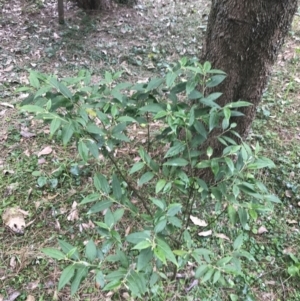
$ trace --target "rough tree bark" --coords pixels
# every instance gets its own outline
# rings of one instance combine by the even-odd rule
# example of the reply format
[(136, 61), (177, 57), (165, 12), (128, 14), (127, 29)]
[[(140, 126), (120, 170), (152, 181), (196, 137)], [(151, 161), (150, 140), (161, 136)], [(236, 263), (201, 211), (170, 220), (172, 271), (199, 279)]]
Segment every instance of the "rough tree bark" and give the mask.
[[(253, 103), (252, 106), (244, 108), (241, 111), (246, 115), (233, 120), (238, 124), (237, 130), (242, 137), (247, 136), (256, 112), (256, 108), (262, 97), (263, 91), (266, 87), (271, 68), (276, 61), (277, 55), (283, 44), (284, 38), (287, 34), (297, 7), (298, 0), (212, 0), (212, 5), (209, 17), (206, 39), (202, 57), (202, 61), (210, 61), (213, 67), (225, 71), (228, 76), (224, 82), (216, 89), (224, 94), (217, 102), (221, 105), (234, 101), (243, 100)], [(210, 145), (216, 143), (211, 138)]]

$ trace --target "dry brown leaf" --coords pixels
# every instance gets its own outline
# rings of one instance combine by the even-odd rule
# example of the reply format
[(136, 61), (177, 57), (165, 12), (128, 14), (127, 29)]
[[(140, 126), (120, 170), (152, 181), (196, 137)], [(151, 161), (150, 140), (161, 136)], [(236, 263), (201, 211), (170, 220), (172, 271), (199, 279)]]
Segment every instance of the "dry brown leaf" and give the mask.
[(289, 198), (291, 198), (293, 194), (291, 190), (286, 190), (285, 192), (285, 196)]
[(257, 233), (260, 234), (262, 234), (268, 232), (268, 230), (263, 226), (262, 226), (258, 229)]
[(2, 219), (5, 225), (11, 229), (14, 233), (19, 234), (24, 234), (25, 226), (26, 226), (24, 217), (28, 215), (28, 212), (20, 209), (19, 207), (10, 207), (5, 210), (2, 215)]
[(43, 155), (47, 155), (51, 153), (52, 153), (52, 148), (49, 146), (46, 147), (38, 153), (38, 157), (42, 156)]
[(201, 227), (206, 227), (207, 225), (207, 224), (204, 220), (200, 220), (200, 219), (194, 216), (190, 215), (190, 218), (193, 223), (194, 224)]
[(30, 138), (36, 136), (36, 134), (34, 133), (29, 132), (24, 130), (23, 129), (20, 133), (22, 137), (26, 138)]
[(11, 65), (9, 66), (2, 71), (8, 72), (12, 71), (14, 67), (14, 65)]
[(38, 280), (28, 283), (27, 288), (27, 289), (32, 290), (36, 289), (39, 285), (40, 281)]
[(5, 299), (5, 301), (12, 301), (16, 300), (21, 293), (19, 291), (15, 291), (11, 293), (8, 297), (8, 298)]
[(289, 220), (289, 219), (285, 221), (289, 224), (296, 224), (299, 222), (295, 220)]
[(45, 157), (44, 159), (43, 157), (38, 159), (38, 164), (42, 164), (46, 163)]
[(14, 256), (13, 255), (10, 259), (10, 264), (9, 264), (12, 269), (14, 270), (16, 266), (16, 257)]
[(77, 203), (75, 200), (72, 205), (72, 209), (70, 214), (68, 215), (67, 220), (71, 221), (78, 220), (79, 216), (78, 217)]
[(207, 230), (209, 231), (205, 231), (198, 233), (199, 236), (203, 236), (204, 237), (212, 235), (212, 230)]
[(31, 295), (28, 295), (26, 301), (35, 301), (35, 297)]
[(11, 104), (6, 102), (1, 102), (0, 105), (12, 108), (13, 108), (15, 107)]
[(224, 234), (220, 233), (216, 233), (215, 235), (216, 237), (230, 241), (230, 239)]

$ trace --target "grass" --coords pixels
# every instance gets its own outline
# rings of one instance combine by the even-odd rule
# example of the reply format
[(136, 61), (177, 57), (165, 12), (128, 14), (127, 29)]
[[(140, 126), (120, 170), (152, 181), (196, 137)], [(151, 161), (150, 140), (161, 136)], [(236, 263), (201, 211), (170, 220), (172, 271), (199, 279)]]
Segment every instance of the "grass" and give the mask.
[[(50, 13), (56, 2), (52, 1), (41, 9), (41, 2), (20, 3), (21, 8), (25, 9), (25, 15), (11, 12), (4, 15), (4, 22), (15, 25), (11, 29), (18, 37), (17, 41), (8, 40), (3, 43), (2, 63), (4, 67), (4, 81), (0, 85), (0, 94), (3, 103), (18, 104), (20, 100), (13, 90), (27, 82), (28, 68), (69, 77), (82, 68), (89, 68), (93, 73), (93, 80), (96, 81), (103, 76), (105, 70), (125, 70), (124, 77), (129, 81), (138, 81), (163, 72), (165, 66), (183, 54), (191, 56), (198, 54), (203, 32), (199, 30), (195, 33), (194, 27), (205, 28), (205, 16), (208, 10), (207, 3), (202, 3), (170, 4), (162, 7), (146, 2), (136, 11), (124, 8), (109, 15), (88, 15), (73, 7), (66, 11), (67, 25), (61, 28)], [(86, 213), (88, 206), (78, 208), (78, 219), (69, 219), (74, 202), (79, 203), (85, 195), (92, 191), (91, 170), (112, 170), (105, 160), (98, 165), (83, 166), (74, 150), (74, 145), (64, 149), (58, 142), (48, 138), (49, 129), (19, 113), (16, 109), (1, 105), (0, 132), (0, 190), (1, 194), (0, 215), (7, 207), (17, 206), (29, 212), (26, 222), (32, 222), (23, 236), (16, 236), (1, 226), (0, 231), (2, 239), (0, 243), (0, 300), (13, 300), (27, 300), (29, 294), (35, 296), (35, 300), (70, 300), (68, 287), (58, 293), (56, 287), (63, 265), (50, 259), (41, 253), (41, 248), (57, 246), (57, 239), (65, 239), (82, 249), (82, 242), (98, 235), (89, 224), (89, 217)], [(300, 120), (297, 114), (300, 106), (299, 89), (299, 22), (296, 16), (291, 34), (272, 75), (268, 89), (260, 106), (249, 138), (252, 144), (259, 141), (265, 155), (276, 163), (276, 169), (264, 171), (257, 175), (282, 200), (282, 204), (275, 206), (272, 214), (260, 216), (256, 224), (251, 224), (245, 243), (249, 251), (261, 264), (246, 264), (246, 283), (242, 279), (234, 286), (225, 288), (213, 288), (208, 285), (197, 285), (187, 293), (185, 289), (193, 284), (190, 278), (176, 281), (167, 280), (165, 289), (158, 287), (158, 300), (229, 300), (230, 294), (237, 294), (240, 300), (268, 300), (296, 301), (300, 299), (299, 289), (299, 274), (291, 277), (287, 268), (298, 265), (289, 254), (293, 254), (300, 262), (299, 249), (300, 168)], [(129, 299), (126, 292), (117, 292), (114, 296), (100, 292), (88, 279), (73, 300), (116, 300)], [(225, 253), (231, 245), (219, 238), (207, 238), (198, 244), (211, 246)], [(238, 234), (238, 229), (222, 224), (214, 230), (233, 238)], [(28, 139), (21, 134), (21, 128), (27, 128), (27, 132), (34, 132), (36, 136)], [(38, 157), (38, 153), (47, 146), (51, 146), (52, 153)], [(125, 228), (130, 226), (131, 221), (129, 217), (123, 221)], [(261, 226), (269, 232), (258, 234)], [(8, 11), (4, 3), (0, 2), (3, 12)], [(31, 15), (41, 11), (41, 16)]]

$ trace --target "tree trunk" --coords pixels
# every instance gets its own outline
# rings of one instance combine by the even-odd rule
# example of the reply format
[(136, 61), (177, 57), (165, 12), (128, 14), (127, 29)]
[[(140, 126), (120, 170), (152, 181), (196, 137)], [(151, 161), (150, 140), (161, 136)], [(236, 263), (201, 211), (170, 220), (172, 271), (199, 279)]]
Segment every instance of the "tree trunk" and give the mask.
[(64, 7), (63, 0), (58, 0), (58, 14), (59, 22), (60, 24), (64, 24)]
[(237, 123), (237, 131), (241, 136), (245, 137), (248, 133), (256, 112), (256, 108), (262, 97), (263, 91), (266, 87), (271, 68), (274, 64), (292, 22), (293, 17), (297, 9), (297, 0), (212, 0), (212, 5), (209, 17), (206, 39), (203, 51), (202, 61), (210, 61), (213, 67), (225, 71), (228, 77), (220, 86), (216, 87), (217, 91), (224, 92), (218, 102), (221, 106), (227, 103), (240, 100), (251, 102), (252, 106), (241, 109), (245, 116), (237, 118), (233, 121)]

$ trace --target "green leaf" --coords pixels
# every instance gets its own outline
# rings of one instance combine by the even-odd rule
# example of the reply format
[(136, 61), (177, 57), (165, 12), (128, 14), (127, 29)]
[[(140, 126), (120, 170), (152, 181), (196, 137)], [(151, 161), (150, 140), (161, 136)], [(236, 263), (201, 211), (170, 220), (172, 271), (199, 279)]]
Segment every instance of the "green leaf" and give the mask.
[(117, 120), (121, 122), (128, 122), (135, 123), (137, 122), (136, 119), (133, 118), (128, 116), (122, 116), (117, 119)]
[(129, 174), (132, 174), (142, 169), (145, 165), (145, 163), (143, 162), (139, 162), (135, 163), (132, 167), (129, 172)]
[(169, 166), (185, 166), (189, 164), (189, 163), (186, 159), (180, 158), (176, 158), (169, 160), (162, 165)]
[(142, 250), (141, 251), (138, 257), (137, 262), (137, 270), (139, 271), (143, 269), (148, 266), (148, 263), (152, 260), (153, 256), (153, 252), (151, 248), (147, 248)]
[(54, 118), (51, 122), (50, 127), (50, 136), (52, 137), (57, 130), (58, 130), (62, 123), (62, 120), (58, 118)]
[(216, 111), (211, 111), (209, 115), (209, 132), (211, 132), (217, 125), (218, 119), (218, 115)]
[(240, 234), (235, 240), (233, 244), (234, 251), (235, 250), (236, 250), (240, 248), (242, 246), (244, 237), (243, 234)]
[[(59, 245), (62, 250), (65, 254), (69, 254), (68, 253), (76, 248), (67, 242), (63, 240), (58, 239)], [(79, 253), (77, 250), (74, 252), (73, 253), (71, 257), (74, 260), (80, 260)]]
[(109, 194), (110, 192), (110, 187), (108, 182), (105, 176), (99, 173), (96, 173), (94, 177), (94, 185), (96, 189), (105, 193), (105, 194)]
[(213, 284), (216, 284), (214, 283), (218, 282), (219, 278), (220, 280), (221, 274), (220, 270), (216, 270), (214, 274), (213, 280)]
[(37, 79), (37, 74), (34, 72), (30, 72), (29, 79), (30, 85), (37, 89), (41, 88), (40, 87), (40, 83), (38, 77)]
[(132, 233), (126, 236), (126, 240), (131, 243), (134, 244), (136, 244), (146, 239), (151, 239), (150, 231), (148, 230), (146, 230), (144, 231)]
[(41, 107), (36, 105), (25, 105), (21, 107), (21, 110), (26, 111), (30, 113), (43, 113), (45, 112), (44, 108)]
[(165, 80), (164, 78), (154, 78), (149, 81), (151, 82), (149, 82), (147, 87), (146, 90), (149, 91), (153, 90), (159, 87)]
[(228, 157), (225, 157), (224, 159), (231, 173), (235, 172), (234, 171), (234, 164), (232, 160)]
[(238, 210), (238, 213), (241, 224), (243, 227), (244, 228), (246, 227), (248, 219), (247, 211), (243, 208), (240, 207)]
[(97, 200), (99, 200), (100, 196), (100, 194), (98, 193), (94, 193), (87, 195), (80, 203), (79, 205), (82, 205), (88, 203), (93, 202)]
[(98, 159), (99, 157), (99, 149), (95, 141), (91, 140), (86, 140), (86, 144), (89, 150), (94, 157), (94, 158)]
[(142, 112), (146, 112), (157, 113), (164, 110), (164, 109), (161, 105), (157, 104), (151, 104), (147, 105), (139, 109)]
[(277, 197), (274, 195), (266, 195), (265, 194), (264, 199), (270, 202), (279, 203), (281, 203), (281, 200)]
[(121, 286), (122, 282), (120, 280), (114, 279), (116, 280), (113, 280), (106, 285), (105, 286), (102, 290), (105, 291), (112, 291), (116, 289)]
[(124, 122), (122, 122), (113, 127), (113, 129), (111, 131), (112, 135), (116, 135), (115, 134), (123, 132), (126, 128), (126, 123)]
[(175, 80), (177, 76), (177, 74), (173, 72), (169, 72), (166, 76), (166, 84), (169, 89), (172, 87)]
[(150, 197), (150, 200), (158, 207), (163, 210), (166, 208), (166, 205), (164, 201), (154, 198)]
[(181, 142), (177, 142), (176, 144), (175, 142), (175, 145), (168, 149), (167, 153), (165, 154), (164, 158), (172, 157), (176, 155), (177, 155), (182, 152), (186, 149), (186, 145), (185, 144)]
[(168, 207), (167, 216), (174, 216), (181, 211), (182, 207), (182, 204), (178, 203), (172, 203), (174, 204), (170, 204)]
[(167, 223), (167, 219), (164, 217), (160, 219), (157, 223), (154, 228), (155, 233), (158, 233), (162, 231), (166, 228)]
[(69, 123), (63, 127), (62, 130), (62, 136), (63, 144), (65, 147), (70, 140), (74, 133), (74, 129), (72, 124), (70, 123)]
[(75, 271), (75, 267), (73, 264), (68, 266), (63, 270), (59, 280), (58, 287), (58, 291), (62, 289), (71, 279), (74, 275)]
[(87, 213), (88, 215), (91, 214), (100, 212), (110, 207), (113, 203), (109, 200), (104, 200), (106, 201), (99, 202), (94, 205), (89, 209)]
[(80, 266), (82, 267), (77, 267), (74, 279), (72, 280), (71, 287), (71, 296), (75, 296), (73, 295), (78, 291), (79, 287), (80, 284), (87, 274), (88, 270), (88, 268), (84, 266)]
[(205, 105), (212, 108), (216, 108), (220, 109), (221, 107), (216, 103), (214, 101), (219, 98), (222, 94), (223, 93), (217, 92), (213, 93), (212, 93), (206, 97), (201, 99), (200, 102)]
[(226, 77), (226, 75), (215, 75), (211, 77), (210, 80), (206, 83), (206, 87), (209, 87), (210, 88), (214, 87), (218, 85), (222, 82), (223, 82)]
[(149, 171), (142, 175), (138, 182), (138, 186), (142, 186), (144, 184), (148, 182), (154, 177), (154, 173)]
[(60, 81), (58, 85), (58, 86), (60, 93), (64, 95), (66, 98), (71, 99), (73, 95), (72, 94), (70, 90), (63, 84)]
[(90, 123), (86, 126), (86, 130), (88, 133), (97, 134), (101, 136), (105, 136), (105, 135), (104, 131), (95, 124), (94, 123)]
[(237, 218), (237, 213), (235, 208), (233, 207), (235, 206), (230, 205), (227, 207), (227, 211), (228, 213), (229, 219), (232, 225), (235, 225)]
[(252, 103), (244, 101), (236, 101), (238, 102), (234, 102), (226, 104), (225, 107), (232, 108), (246, 107), (249, 106), (253, 105)]
[(207, 281), (210, 280), (215, 270), (212, 268), (210, 268), (205, 274), (201, 280), (202, 284), (203, 283)]
[(88, 240), (90, 241), (86, 244), (85, 249), (85, 254), (87, 258), (88, 258), (90, 262), (93, 262), (97, 256), (97, 249), (95, 244), (93, 240)]
[(266, 167), (270, 168), (274, 168), (276, 167), (273, 161), (267, 158), (262, 157), (260, 158), (255, 160), (255, 162), (248, 165), (247, 168), (249, 169), (253, 169), (253, 170), (257, 169), (266, 168)]
[(122, 190), (119, 180), (115, 174), (113, 174), (112, 179), (112, 186), (113, 194), (116, 200), (120, 200), (122, 196)]
[(146, 281), (143, 274), (138, 273), (134, 271), (131, 271), (129, 276), (128, 276), (126, 280), (126, 284), (134, 297), (136, 296), (140, 297), (146, 293), (147, 289), (146, 285)]
[(166, 258), (177, 266), (178, 266), (178, 264), (174, 255), (170, 247), (166, 242), (161, 239), (157, 237), (156, 240), (157, 246), (164, 254), (164, 255)]
[(201, 277), (205, 274), (208, 268), (208, 265), (206, 264), (202, 264), (204, 265), (199, 266), (196, 271), (195, 274), (195, 278), (199, 279)]
[(145, 240), (143, 241), (142, 241), (135, 245), (132, 249), (141, 250), (146, 249), (152, 246), (151, 242), (149, 240)]
[(105, 284), (105, 279), (102, 271), (98, 270), (96, 274), (96, 275), (95, 279), (97, 284), (99, 284), (101, 288), (103, 288)]
[(196, 119), (193, 125), (197, 132), (206, 139), (207, 137), (207, 132), (205, 128), (201, 122), (197, 120)]
[(87, 162), (88, 158), (88, 154), (89, 150), (87, 146), (86, 145), (83, 140), (80, 140), (78, 144), (78, 151), (80, 155), (84, 162)]
[(206, 153), (209, 158), (212, 156), (213, 152), (212, 146), (211, 148), (210, 145), (207, 149)]
[(42, 248), (41, 251), (45, 254), (50, 257), (58, 260), (62, 260), (66, 258), (66, 255), (60, 251), (56, 249), (52, 248)]
[(155, 257), (161, 261), (162, 263), (166, 265), (166, 258), (165, 254), (161, 248), (157, 247), (155, 249), (154, 247), (154, 251), (153, 249)]
[(166, 180), (164, 179), (160, 179), (157, 183), (156, 185), (155, 192), (157, 194), (163, 189), (166, 183)]

